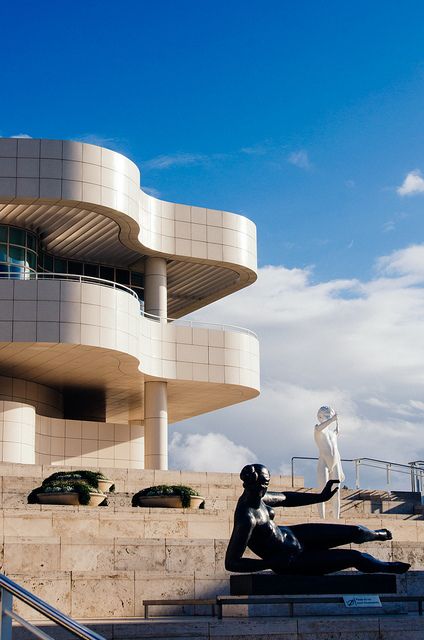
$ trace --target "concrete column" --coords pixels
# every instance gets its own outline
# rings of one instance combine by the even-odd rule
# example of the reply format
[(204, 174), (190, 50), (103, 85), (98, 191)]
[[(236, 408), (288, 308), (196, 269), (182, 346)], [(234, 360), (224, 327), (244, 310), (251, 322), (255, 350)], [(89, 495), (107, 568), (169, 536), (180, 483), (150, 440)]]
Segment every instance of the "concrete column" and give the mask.
[(167, 399), (167, 383), (160, 381), (147, 381), (144, 385), (144, 425), (145, 469), (155, 469), (168, 470), (168, 422)]
[(35, 447), (36, 417), (35, 408), (31, 405), (19, 402), (11, 401), (0, 401), (0, 419), (2, 423), (2, 439), (3, 443), (0, 449), (0, 462), (27, 464), (35, 464)]
[(167, 318), (167, 280), (166, 259), (157, 257), (146, 257), (145, 261), (144, 284), (144, 308), (145, 312), (163, 318)]

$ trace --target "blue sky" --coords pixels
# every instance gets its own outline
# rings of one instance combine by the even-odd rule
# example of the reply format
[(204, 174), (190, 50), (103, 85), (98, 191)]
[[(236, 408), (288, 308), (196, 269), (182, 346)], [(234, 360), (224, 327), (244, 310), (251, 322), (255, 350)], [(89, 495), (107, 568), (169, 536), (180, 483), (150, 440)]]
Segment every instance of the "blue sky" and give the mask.
[[(395, 192), (409, 171), (424, 169), (422, 116), (424, 104), (424, 5), (420, 2), (366, 2), (266, 1), (175, 0), (109, 2), (104, 0), (61, 2), (44, 1), (4, 3), (0, 12), (2, 31), (1, 46), (3, 99), (0, 106), (0, 134), (5, 136), (23, 133), (36, 137), (93, 139), (129, 154), (143, 169), (143, 184), (157, 191), (164, 198), (246, 213), (259, 225), (259, 264), (283, 264), (289, 267), (315, 265), (315, 278), (370, 276), (375, 256), (414, 242), (423, 229), (422, 198), (401, 197)], [(159, 169), (152, 160), (165, 155), (169, 161)]]
[[(199, 460), (229, 460), (228, 466), (259, 458), (275, 469), (286, 470), (290, 455), (314, 455), (312, 432), (316, 409), (322, 404), (333, 404), (339, 413), (344, 457), (371, 455), (404, 462), (424, 457), (421, 432), (424, 415), (422, 363), (424, 359), (422, 324), (424, 313), (424, 3), (419, 1), (361, 0), (354, 2), (303, 0), (225, 0), (126, 0), (18, 1), (1, 4), (1, 69), (0, 134), (85, 140), (111, 147), (132, 158), (142, 168), (142, 186), (163, 199), (244, 213), (258, 224), (259, 283), (205, 311), (206, 319), (251, 326), (260, 335), (262, 358), (262, 392), (260, 399), (177, 425), (178, 435), (171, 448), (171, 463), (189, 468)], [(280, 439), (285, 445), (284, 453), (275, 444)], [(257, 424), (261, 424), (261, 440), (257, 439)]]

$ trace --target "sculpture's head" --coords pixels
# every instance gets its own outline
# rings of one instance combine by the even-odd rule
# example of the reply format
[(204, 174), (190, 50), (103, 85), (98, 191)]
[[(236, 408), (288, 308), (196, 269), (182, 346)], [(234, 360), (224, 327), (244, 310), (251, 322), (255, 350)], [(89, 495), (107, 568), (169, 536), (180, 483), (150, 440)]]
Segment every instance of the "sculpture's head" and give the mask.
[(317, 418), (320, 424), (321, 423), (327, 421), (335, 415), (335, 410), (328, 406), (321, 406), (318, 411), (317, 414)]
[(258, 464), (247, 465), (241, 470), (240, 475), (244, 488), (258, 493), (262, 498), (268, 490), (270, 479), (270, 472), (264, 465), (256, 463)]

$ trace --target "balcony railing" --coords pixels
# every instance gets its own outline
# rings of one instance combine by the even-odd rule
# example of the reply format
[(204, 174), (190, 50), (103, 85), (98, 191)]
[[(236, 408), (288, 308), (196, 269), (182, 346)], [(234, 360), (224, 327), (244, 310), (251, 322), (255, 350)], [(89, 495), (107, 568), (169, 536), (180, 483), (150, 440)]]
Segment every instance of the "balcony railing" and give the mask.
[(77, 274), (54, 273), (46, 272), (39, 272), (27, 271), (23, 272), (9, 271), (0, 272), (0, 279), (10, 279), (23, 281), (34, 280), (51, 280), (72, 281), (82, 283), (94, 284), (119, 290), (123, 290), (139, 300), (137, 294), (128, 286), (112, 281), (100, 278)]

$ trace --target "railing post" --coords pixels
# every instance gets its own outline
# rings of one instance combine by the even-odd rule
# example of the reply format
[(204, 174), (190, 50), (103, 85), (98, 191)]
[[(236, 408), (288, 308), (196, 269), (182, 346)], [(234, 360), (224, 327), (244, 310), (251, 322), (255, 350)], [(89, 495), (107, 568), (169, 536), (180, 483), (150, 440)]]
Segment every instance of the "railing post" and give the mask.
[(355, 488), (358, 489), (360, 488), (359, 479), (359, 469), (360, 461), (361, 460), (357, 459), (355, 461)]
[(388, 464), (386, 466), (386, 475), (387, 489), (389, 495), (391, 492), (390, 488), (391, 478), (391, 466), (392, 465)]
[(9, 592), (4, 589), (0, 589), (1, 597), (1, 610), (0, 633), (0, 640), (12, 640), (12, 618), (5, 613), (5, 610), (9, 610), (12, 611), (13, 603), (13, 595)]
[(416, 491), (415, 474), (414, 466), (411, 463), (410, 467), (411, 485), (411, 491), (414, 492)]
[(294, 457), (292, 457), (291, 462), (291, 486), (294, 487)]

